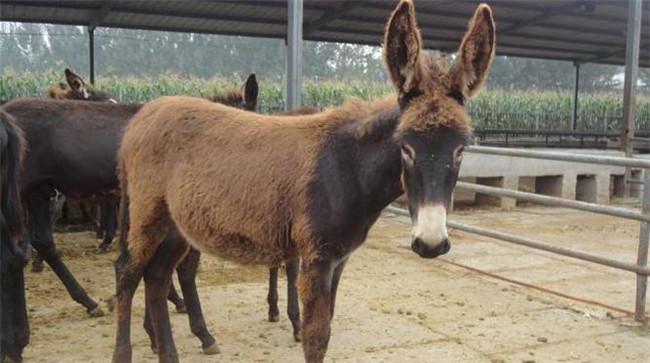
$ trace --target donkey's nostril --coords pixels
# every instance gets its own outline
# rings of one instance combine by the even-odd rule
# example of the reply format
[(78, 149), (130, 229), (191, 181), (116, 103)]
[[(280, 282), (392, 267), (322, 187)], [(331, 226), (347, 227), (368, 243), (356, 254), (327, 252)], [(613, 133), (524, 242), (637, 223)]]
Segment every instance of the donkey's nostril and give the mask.
[(424, 248), (424, 244), (420, 238), (415, 238), (412, 242), (411, 247), (413, 252), (418, 253), (416, 254), (420, 255)]
[(444, 254), (450, 251), (451, 245), (448, 239), (445, 239), (440, 243), (434, 247), (430, 246), (425, 243), (419, 238), (415, 238), (411, 245), (412, 250), (421, 257), (428, 258), (433, 258)]
[(444, 254), (450, 251), (451, 245), (448, 239), (445, 239), (441, 244), (439, 247), (440, 249), (440, 254)]

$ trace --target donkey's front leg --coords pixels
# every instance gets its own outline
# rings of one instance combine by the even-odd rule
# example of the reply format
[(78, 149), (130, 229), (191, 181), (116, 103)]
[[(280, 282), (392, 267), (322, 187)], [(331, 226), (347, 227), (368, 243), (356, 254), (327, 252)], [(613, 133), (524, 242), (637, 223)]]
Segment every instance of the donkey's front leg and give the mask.
[(336, 300), (337, 291), (340, 279), (344, 268), (347, 262), (348, 258), (346, 257), (343, 261), (339, 262), (337, 266), (334, 268), (331, 286), (331, 304), (330, 308), (331, 308), (330, 320), (333, 319)]
[(302, 331), (302, 342), (305, 359), (307, 363), (318, 363), (323, 362), (327, 350), (330, 334), (332, 292), (331, 285), (333, 274), (335, 264), (331, 261), (319, 261), (303, 261), (301, 268), (300, 279), (300, 297), (303, 304), (304, 312)]

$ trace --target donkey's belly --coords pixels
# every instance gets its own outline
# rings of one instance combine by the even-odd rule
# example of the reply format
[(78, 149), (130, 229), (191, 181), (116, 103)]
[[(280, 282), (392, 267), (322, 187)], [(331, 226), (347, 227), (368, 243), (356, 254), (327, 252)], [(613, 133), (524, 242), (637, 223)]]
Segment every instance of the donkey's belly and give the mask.
[(295, 258), (297, 252), (278, 247), (273, 241), (254, 241), (243, 235), (234, 233), (213, 235), (205, 238), (195, 237), (186, 232), (182, 232), (190, 244), (201, 251), (205, 253), (243, 264), (252, 264), (270, 266), (278, 266), (283, 262)]

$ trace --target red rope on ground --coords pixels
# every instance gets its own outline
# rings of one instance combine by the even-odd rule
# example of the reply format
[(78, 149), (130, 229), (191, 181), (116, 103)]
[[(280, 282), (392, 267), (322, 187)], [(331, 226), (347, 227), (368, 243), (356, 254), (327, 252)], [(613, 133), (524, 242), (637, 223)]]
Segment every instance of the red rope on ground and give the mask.
[(529, 288), (547, 293), (571, 300), (591, 305), (597, 306), (624, 314), (628, 316), (634, 315), (635, 314), (631, 311), (592, 300), (585, 299), (563, 293), (539, 286), (519, 281), (502, 276), (482, 270), (445, 259), (439, 259), (439, 260), (451, 265), (481, 274), (486, 275), (493, 278)]

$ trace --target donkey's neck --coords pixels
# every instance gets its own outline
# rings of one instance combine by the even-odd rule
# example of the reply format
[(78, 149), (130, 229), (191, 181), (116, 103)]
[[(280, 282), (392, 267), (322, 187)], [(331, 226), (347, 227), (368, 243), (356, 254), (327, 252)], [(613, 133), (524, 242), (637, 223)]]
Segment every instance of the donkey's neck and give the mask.
[(401, 170), (401, 160), (399, 146), (394, 137), (395, 130), (398, 124), (401, 112), (396, 102), (395, 106), (372, 116), (368, 119), (355, 123), (353, 132), (357, 140), (358, 150), (358, 171), (357, 176), (361, 189), (365, 208), (370, 214), (378, 213), (402, 193), (400, 180)]

